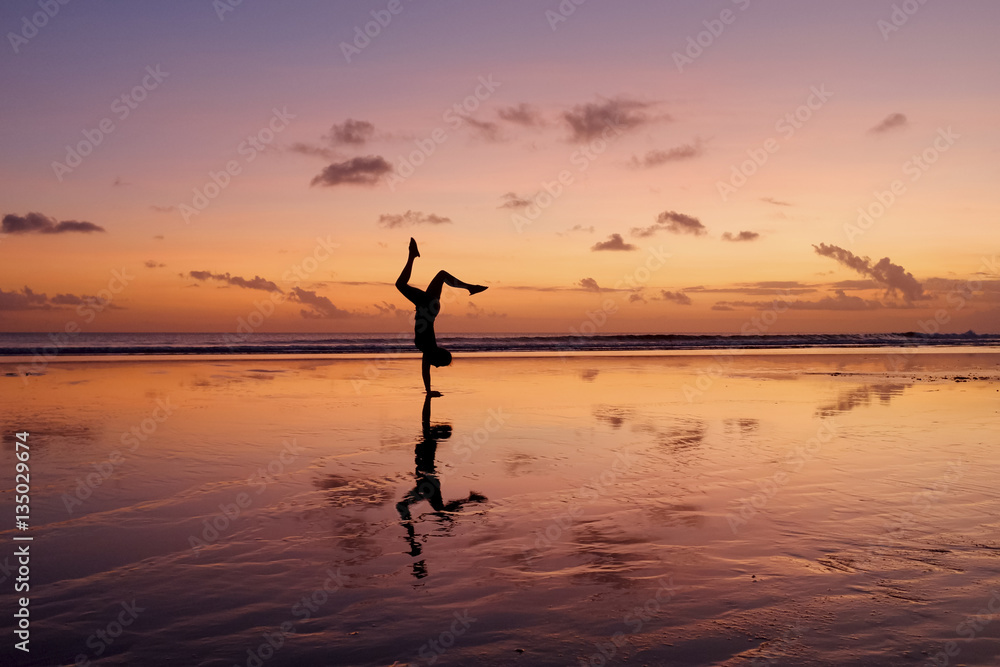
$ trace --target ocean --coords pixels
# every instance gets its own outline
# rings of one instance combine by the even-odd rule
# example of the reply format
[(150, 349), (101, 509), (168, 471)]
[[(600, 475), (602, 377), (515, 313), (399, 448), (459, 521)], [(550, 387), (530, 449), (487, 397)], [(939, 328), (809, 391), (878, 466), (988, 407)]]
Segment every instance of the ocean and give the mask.
[[(373, 355), (415, 352), (411, 332), (401, 334), (257, 333), (249, 335), (226, 333), (78, 333), (73, 335), (41, 333), (0, 333), (0, 356), (35, 357), (110, 355), (207, 355), (230, 354), (278, 355), (287, 354), (336, 354)], [(746, 350), (826, 348), (952, 347), (977, 348), (1000, 346), (1000, 334), (978, 334), (970, 331), (962, 334), (927, 334), (915, 332), (855, 334), (620, 334), (588, 335), (544, 334), (455, 334), (438, 337), (439, 344), (456, 353), (673, 351), (736, 349)]]

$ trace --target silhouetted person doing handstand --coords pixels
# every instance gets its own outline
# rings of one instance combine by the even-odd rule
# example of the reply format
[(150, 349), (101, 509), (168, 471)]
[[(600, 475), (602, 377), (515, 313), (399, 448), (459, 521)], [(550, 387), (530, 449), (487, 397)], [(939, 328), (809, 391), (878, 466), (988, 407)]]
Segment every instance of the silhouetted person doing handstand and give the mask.
[(420, 256), (415, 240), (410, 238), (409, 254), (407, 262), (395, 284), (398, 290), (416, 306), (415, 328), (415, 345), (422, 353), (422, 376), (426, 392), (431, 394), (430, 381), (430, 365), (440, 367), (449, 365), (452, 360), (452, 353), (437, 345), (434, 329), (434, 321), (441, 308), (440, 301), (442, 286), (446, 284), (452, 287), (466, 289), (472, 295), (487, 290), (486, 286), (468, 284), (459, 280), (445, 271), (439, 271), (431, 281), (425, 291), (408, 285), (410, 278), (414, 259)]

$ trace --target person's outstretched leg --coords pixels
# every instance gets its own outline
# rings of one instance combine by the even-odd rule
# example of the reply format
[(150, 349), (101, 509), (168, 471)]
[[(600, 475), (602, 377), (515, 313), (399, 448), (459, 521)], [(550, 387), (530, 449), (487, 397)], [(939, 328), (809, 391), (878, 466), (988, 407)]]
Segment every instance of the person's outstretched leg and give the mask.
[(440, 299), (442, 285), (446, 284), (452, 287), (464, 289), (468, 290), (471, 296), (487, 289), (486, 286), (468, 284), (456, 278), (448, 272), (442, 270), (433, 278), (426, 290), (426, 294), (432, 299)]
[(421, 305), (426, 299), (424, 292), (418, 288), (413, 287), (408, 284), (411, 276), (413, 263), (414, 259), (420, 256), (416, 243), (411, 237), (410, 242), (408, 259), (395, 284), (398, 290), (415, 305)]

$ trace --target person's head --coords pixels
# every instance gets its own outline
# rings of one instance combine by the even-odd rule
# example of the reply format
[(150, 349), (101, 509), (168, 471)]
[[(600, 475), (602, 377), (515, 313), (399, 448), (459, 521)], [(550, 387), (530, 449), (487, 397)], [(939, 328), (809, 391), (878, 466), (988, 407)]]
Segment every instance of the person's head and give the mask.
[(452, 356), (449, 351), (441, 347), (437, 347), (428, 354), (429, 363), (437, 367), (441, 367), (450, 365), (452, 361)]

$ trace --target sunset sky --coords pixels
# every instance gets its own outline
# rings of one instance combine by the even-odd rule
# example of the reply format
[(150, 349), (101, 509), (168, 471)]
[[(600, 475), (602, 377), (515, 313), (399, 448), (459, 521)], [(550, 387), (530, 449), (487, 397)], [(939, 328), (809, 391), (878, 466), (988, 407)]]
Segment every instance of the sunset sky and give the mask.
[(491, 288), (473, 298), (454, 290), (438, 323), (439, 335), (455, 332), (563, 332), (597, 318), (599, 332), (746, 332), (766, 311), (767, 332), (927, 331), (936, 313), (946, 331), (1000, 331), (1000, 124), (1000, 4), (989, 0), (808, 2), (788, 0), (495, 2), (184, 0), (169, 2), (11, 1), (0, 7), (3, 32), (0, 175), (0, 331), (62, 331), (73, 321), (84, 331), (233, 331), (252, 311), (267, 311), (260, 332), (406, 332), (409, 303), (393, 288), (411, 235), (421, 244), (412, 282), (423, 287), (439, 268)]

